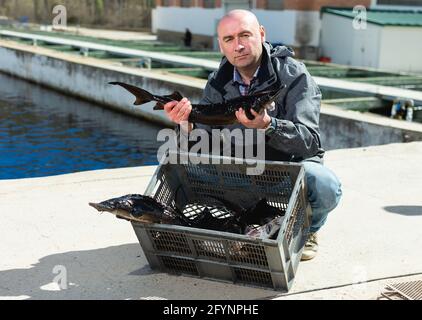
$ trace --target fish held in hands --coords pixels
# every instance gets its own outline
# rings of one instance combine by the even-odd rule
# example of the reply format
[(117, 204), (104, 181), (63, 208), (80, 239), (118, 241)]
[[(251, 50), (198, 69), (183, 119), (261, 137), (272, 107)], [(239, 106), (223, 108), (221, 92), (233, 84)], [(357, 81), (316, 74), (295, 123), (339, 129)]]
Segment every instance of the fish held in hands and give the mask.
[[(199, 123), (209, 125), (224, 125), (233, 124), (237, 122), (236, 112), (241, 108), (244, 110), (249, 120), (253, 120), (255, 118), (251, 111), (252, 110), (260, 114), (265, 109), (270, 110), (274, 108), (274, 104), (281, 95), (286, 86), (285, 84), (276, 90), (271, 90), (263, 91), (248, 95), (242, 96), (219, 103), (207, 104), (192, 104), (192, 110), (187, 121), (194, 123)], [(109, 82), (113, 85), (118, 85), (124, 88), (136, 97), (134, 105), (141, 105), (153, 101), (158, 102), (153, 110), (163, 110), (166, 103), (173, 101), (179, 101), (183, 99), (182, 95), (177, 91), (169, 95), (162, 96), (153, 94), (143, 89), (126, 83), (118, 82)]]

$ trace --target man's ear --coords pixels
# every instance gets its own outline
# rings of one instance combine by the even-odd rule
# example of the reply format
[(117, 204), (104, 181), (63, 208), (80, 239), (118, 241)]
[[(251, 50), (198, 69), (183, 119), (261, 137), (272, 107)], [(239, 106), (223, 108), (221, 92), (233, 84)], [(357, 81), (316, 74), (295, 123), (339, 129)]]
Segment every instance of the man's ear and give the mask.
[(221, 46), (220, 39), (216, 39), (218, 40), (219, 50), (220, 48), (220, 53), (224, 55), (224, 54), (223, 50)]
[(266, 41), (266, 32), (264, 26), (261, 25), (260, 27), (260, 31), (261, 39), (262, 43)]

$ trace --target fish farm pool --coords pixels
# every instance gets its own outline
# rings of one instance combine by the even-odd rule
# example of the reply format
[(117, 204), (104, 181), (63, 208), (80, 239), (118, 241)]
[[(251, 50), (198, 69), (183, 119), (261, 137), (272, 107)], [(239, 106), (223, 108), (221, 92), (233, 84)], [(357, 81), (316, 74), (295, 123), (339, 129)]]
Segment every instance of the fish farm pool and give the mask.
[(152, 165), (158, 164), (157, 151), (161, 143), (157, 142), (157, 134), (161, 127), (139, 119), (105, 109), (94, 104), (85, 102), (0, 73), (0, 179), (13, 179), (39, 177), (91, 170)]

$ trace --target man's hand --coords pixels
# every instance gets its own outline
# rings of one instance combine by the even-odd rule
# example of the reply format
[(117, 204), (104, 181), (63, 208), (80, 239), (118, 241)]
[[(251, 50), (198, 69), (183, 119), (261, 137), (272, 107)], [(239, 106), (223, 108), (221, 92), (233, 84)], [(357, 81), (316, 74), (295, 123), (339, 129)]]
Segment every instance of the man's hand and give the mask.
[(173, 122), (177, 124), (182, 125), (183, 130), (186, 124), (188, 124), (188, 133), (193, 129), (193, 125), (190, 123), (188, 123), (189, 116), (192, 110), (192, 106), (190, 101), (186, 98), (183, 98), (180, 102), (174, 101), (169, 102), (164, 105), (164, 110), (168, 118)]
[(261, 113), (260, 114), (251, 109), (251, 114), (255, 117), (253, 120), (249, 120), (245, 112), (241, 107), (237, 112), (236, 110), (236, 116), (239, 122), (248, 128), (263, 129), (267, 128), (271, 121), (271, 117), (268, 114), (266, 109)]

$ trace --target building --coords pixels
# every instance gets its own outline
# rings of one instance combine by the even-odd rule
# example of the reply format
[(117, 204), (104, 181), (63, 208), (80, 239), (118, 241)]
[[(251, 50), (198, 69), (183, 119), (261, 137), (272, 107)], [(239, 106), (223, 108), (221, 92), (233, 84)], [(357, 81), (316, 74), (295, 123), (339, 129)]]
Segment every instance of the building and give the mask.
[(371, 0), (371, 8), (375, 9), (396, 10), (413, 10), (422, 7), (422, 0)]
[(227, 12), (233, 9), (240, 8), (251, 10), (256, 15), (267, 31), (267, 40), (273, 43), (280, 43), (288, 45), (294, 48), (300, 57), (311, 59), (315, 59), (319, 56), (320, 34), (321, 21), (320, 16), (320, 9), (324, 6), (336, 6), (340, 7), (360, 5), (367, 7), (371, 6), (371, 0), (238, 0), (156, 0), (156, 7), (152, 13), (152, 31), (157, 34), (159, 39), (167, 41), (182, 43), (184, 33), (187, 27), (193, 34), (192, 45), (195, 47), (219, 49), (216, 39), (216, 29), (219, 19)]
[[(422, 10), (397, 10), (397, 6), (388, 8), (374, 9), (358, 12), (351, 9), (323, 8), (322, 13), (321, 38), (321, 55), (328, 57), (332, 62), (341, 64), (366, 67), (403, 72), (422, 72), (422, 61), (421, 57), (422, 47)], [(400, 2), (410, 4), (422, 3), (422, 1), (384, 1), (378, 0), (377, 4), (386, 3), (394, 4)], [(375, 8), (380, 8), (376, 4)]]

